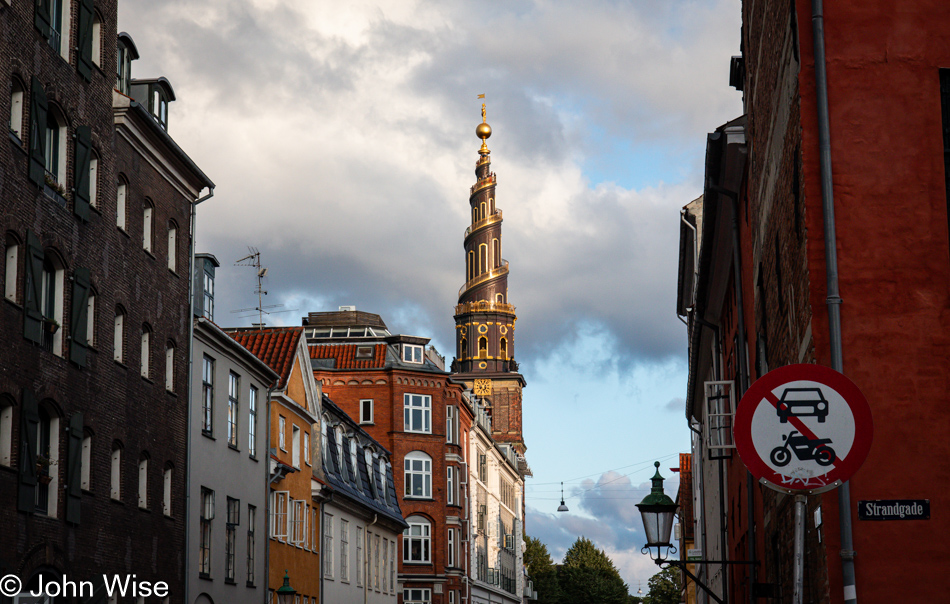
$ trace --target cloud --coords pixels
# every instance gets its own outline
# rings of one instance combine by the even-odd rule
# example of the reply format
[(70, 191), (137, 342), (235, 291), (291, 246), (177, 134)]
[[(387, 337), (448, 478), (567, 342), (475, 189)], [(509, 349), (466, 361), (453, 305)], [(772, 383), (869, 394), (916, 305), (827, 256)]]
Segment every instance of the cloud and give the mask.
[(685, 399), (681, 397), (674, 397), (668, 401), (664, 407), (664, 409), (673, 412), (684, 413), (685, 405)]
[[(243, 255), (247, 245), (258, 246), (270, 271), (269, 302), (321, 301), (320, 311), (352, 303), (390, 318), (398, 308), (415, 317), (408, 325), (392, 325), (398, 331), (423, 330), (452, 358), (452, 306), (465, 274), (461, 235), (468, 222), (467, 189), (474, 180), (478, 91), (488, 93), (494, 167), (499, 176), (498, 205), (505, 213), (503, 249), (511, 263), (510, 300), (520, 308), (516, 357), (528, 366), (555, 344), (575, 338), (590, 324), (612, 335), (621, 361), (658, 360), (684, 353), (682, 328), (673, 316), (679, 207), (696, 196), (702, 164), (676, 169), (680, 182), (633, 190), (607, 182), (593, 182), (584, 170), (603, 161), (617, 162), (605, 139), (635, 139), (638, 154), (701, 146), (704, 132), (735, 116), (739, 97), (724, 87), (732, 43), (715, 33), (716, 26), (737, 21), (736, 1), (676, 2), (665, 8), (605, 1), (585, 4), (514, 2), (491, 11), (467, 2), (428, 3), (396, 2), (378, 6), (312, 2), (294, 5), (266, 0), (149, 2), (132, 0), (122, 3), (121, 25), (132, 34), (143, 57), (132, 68), (137, 77), (168, 75), (180, 99), (171, 108), (170, 133), (218, 185), (215, 197), (199, 209), (198, 249), (215, 253), (224, 264)], [(256, 303), (236, 272), (222, 271), (218, 299), (238, 309)]]

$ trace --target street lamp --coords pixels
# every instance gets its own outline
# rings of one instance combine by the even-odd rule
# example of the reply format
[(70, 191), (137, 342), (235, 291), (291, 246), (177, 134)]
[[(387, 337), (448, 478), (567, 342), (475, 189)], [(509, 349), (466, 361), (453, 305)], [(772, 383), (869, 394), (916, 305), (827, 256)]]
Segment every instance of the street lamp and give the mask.
[(296, 592), (290, 585), (288, 572), (285, 568), (285, 575), (282, 586), (276, 590), (278, 604), (293, 604)]
[[(653, 486), (650, 493), (636, 506), (641, 514), (647, 539), (647, 543), (641, 551), (647, 553), (659, 563), (672, 553), (676, 553), (676, 547), (670, 542), (670, 538), (674, 516), (679, 506), (668, 496), (663, 491), (664, 478), (659, 473), (659, 461), (655, 462), (656, 472), (652, 479)], [(652, 553), (653, 546), (657, 551), (655, 559)], [(665, 557), (661, 550), (665, 547), (667, 551)]]
[(563, 482), (561, 482), (561, 499), (559, 507), (557, 509), (558, 512), (565, 512), (569, 511), (568, 505), (567, 507), (564, 500), (563, 489)]

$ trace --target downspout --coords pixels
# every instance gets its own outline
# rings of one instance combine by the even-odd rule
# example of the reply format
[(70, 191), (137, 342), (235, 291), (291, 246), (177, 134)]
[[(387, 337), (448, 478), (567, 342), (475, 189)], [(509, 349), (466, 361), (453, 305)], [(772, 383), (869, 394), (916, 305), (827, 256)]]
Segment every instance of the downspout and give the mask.
[(188, 326), (187, 391), (186, 433), (185, 492), (185, 541), (186, 545), (185, 554), (184, 592), (186, 601), (188, 600), (191, 566), (191, 548), (188, 541), (191, 533), (191, 513), (190, 509), (191, 497), (191, 461), (192, 449), (190, 442), (192, 431), (192, 419), (194, 398), (193, 393), (193, 364), (194, 312), (195, 308), (194, 297), (195, 236), (196, 226), (196, 206), (214, 196), (214, 186), (211, 186), (207, 195), (199, 198), (190, 204), (189, 280), (188, 299), (189, 312), (188, 317)]
[[(818, 120), (819, 150), (827, 289), (826, 305), (828, 313), (831, 361), (831, 369), (843, 373), (843, 357), (840, 310), (841, 299), (839, 295), (831, 152), (830, 141), (830, 128), (822, 0), (812, 0), (812, 29), (815, 60), (816, 100)], [(850, 484), (846, 481), (837, 490), (840, 527), (843, 592), (845, 604), (857, 603), (851, 512)]]
[[(325, 505), (331, 501), (333, 497), (333, 492), (328, 492), (326, 497), (321, 500), (320, 505), (320, 517), (319, 515), (320, 529), (319, 541), (320, 553), (318, 559), (320, 566), (320, 600), (321, 604), (325, 603), (325, 574), (323, 570), (323, 561), (325, 558), (325, 552), (323, 552), (323, 545), (325, 541)], [(365, 586), (364, 588), (364, 604), (366, 597)], [(377, 519), (374, 513), (374, 522)], [(364, 580), (364, 587), (366, 583)]]
[(265, 539), (265, 558), (264, 587), (263, 592), (264, 604), (269, 604), (269, 576), (270, 568), (269, 564), (270, 542), (270, 486), (273, 481), (270, 476), (270, 454), (271, 400), (274, 392), (278, 387), (281, 379), (278, 377), (273, 386), (268, 389), (266, 396), (266, 436), (265, 441), (266, 445), (265, 450), (265, 499), (264, 514), (266, 530)]
[[(378, 514), (374, 513), (373, 521), (366, 526), (366, 530), (364, 532), (364, 541), (363, 554), (364, 560), (361, 560), (364, 587), (364, 604), (368, 603), (369, 569), (369, 548), (371, 544), (371, 540), (369, 536), (369, 528), (377, 522), (378, 518)], [(321, 590), (321, 598), (323, 593)]]
[(460, 540), (460, 544), (468, 544), (468, 551), (466, 552), (464, 547), (462, 547), (462, 553), (465, 561), (464, 568), (465, 569), (464, 576), (466, 588), (465, 602), (470, 601), (470, 589), (469, 568), (471, 549), (468, 487), (469, 483), (469, 471), (467, 461), (462, 461), (461, 463), (464, 468), (463, 476), (464, 480), (460, 480), (460, 486), (462, 501), (464, 501), (464, 512), (462, 522), (465, 529), (465, 538)]

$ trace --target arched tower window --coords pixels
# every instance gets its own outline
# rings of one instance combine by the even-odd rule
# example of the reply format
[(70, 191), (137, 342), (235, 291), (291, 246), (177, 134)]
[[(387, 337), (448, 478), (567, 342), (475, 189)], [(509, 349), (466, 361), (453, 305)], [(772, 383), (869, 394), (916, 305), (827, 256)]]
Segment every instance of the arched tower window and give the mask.
[(483, 358), (487, 357), (487, 337), (481, 336), (478, 341), (478, 350), (479, 358)]
[(499, 349), (499, 357), (506, 360), (508, 356), (507, 351), (507, 340), (503, 336), (500, 340)]
[(473, 250), (470, 250), (468, 254), (467, 281), (471, 281), (475, 276), (475, 254)]
[(483, 243), (479, 245), (479, 269), (478, 274), (480, 275), (488, 269), (488, 245)]
[(500, 242), (498, 238), (493, 238), (492, 242), (493, 262), (493, 268), (501, 266), (501, 249)]
[(486, 210), (486, 206), (485, 202), (481, 202), (479, 208), (480, 212), (479, 219), (484, 220), (487, 216)]
[(460, 341), (459, 358), (464, 359), (467, 355), (467, 338), (463, 336)]

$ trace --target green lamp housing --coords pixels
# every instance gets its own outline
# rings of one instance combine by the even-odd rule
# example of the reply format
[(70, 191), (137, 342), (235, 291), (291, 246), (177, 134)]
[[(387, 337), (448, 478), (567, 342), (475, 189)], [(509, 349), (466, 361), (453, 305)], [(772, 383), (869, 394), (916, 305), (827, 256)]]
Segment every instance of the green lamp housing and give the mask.
[(664, 479), (659, 472), (659, 462), (655, 462), (656, 472), (652, 479), (653, 486), (650, 493), (636, 506), (640, 511), (647, 539), (646, 548), (655, 547), (671, 547), (670, 538), (674, 519), (678, 506), (663, 490), (663, 483)]

